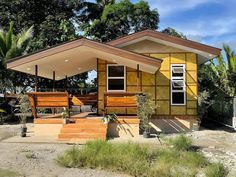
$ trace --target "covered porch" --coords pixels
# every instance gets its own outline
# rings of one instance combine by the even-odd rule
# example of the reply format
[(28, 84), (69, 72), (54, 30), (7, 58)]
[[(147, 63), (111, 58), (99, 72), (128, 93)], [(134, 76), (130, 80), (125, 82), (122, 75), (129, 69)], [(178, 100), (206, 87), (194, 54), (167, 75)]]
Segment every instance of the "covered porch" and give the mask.
[[(119, 136), (119, 131), (123, 130), (123, 133), (134, 137), (139, 131), (139, 120), (136, 114), (122, 114), (118, 115), (118, 122), (111, 124), (111, 130), (101, 122), (101, 118), (105, 116), (109, 108), (114, 108), (118, 109), (130, 107), (134, 109), (137, 105), (135, 98), (135, 94), (140, 93), (139, 84), (139, 75), (141, 71), (153, 74), (157, 72), (161, 64), (161, 60), (131, 52), (108, 45), (82, 38), (77, 40), (54, 47), (10, 61), (7, 65), (7, 68), (33, 75), (35, 78), (35, 87), (33, 92), (28, 93), (32, 107), (35, 126), (35, 133), (48, 135), (49, 134), (56, 136), (60, 140), (74, 139), (83, 138), (81, 139), (99, 138), (104, 139), (108, 136)], [(86, 94), (73, 93), (70, 89), (66, 87), (67, 78), (86, 72), (94, 70), (98, 72), (98, 80), (103, 80), (103, 82), (108, 82), (109, 74), (103, 75), (99, 73), (99, 61), (102, 60), (112, 65), (122, 66), (125, 74), (125, 68), (128, 67), (136, 70), (137, 80), (137, 92), (127, 92), (124, 80), (123, 89), (116, 89), (120, 87), (118, 84), (120, 77), (117, 78), (111, 77), (111, 85), (108, 84), (106, 88), (98, 86), (97, 91)], [(40, 78), (52, 79), (52, 91), (41, 91), (39, 83)], [(62, 113), (67, 108), (69, 120), (68, 124), (63, 124)], [(56, 87), (55, 83), (63, 78), (65, 81), (64, 90)], [(111, 76), (120, 71), (110, 69)], [(99, 107), (99, 100), (102, 94), (103, 105)], [(41, 114), (46, 110), (48, 114)], [(120, 124), (121, 128), (117, 128)]]

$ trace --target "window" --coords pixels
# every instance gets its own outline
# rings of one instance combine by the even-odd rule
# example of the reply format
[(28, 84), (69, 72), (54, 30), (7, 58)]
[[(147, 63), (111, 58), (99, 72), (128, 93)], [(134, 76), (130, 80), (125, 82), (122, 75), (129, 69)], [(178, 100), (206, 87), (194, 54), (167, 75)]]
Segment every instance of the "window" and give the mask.
[(185, 89), (186, 91), (185, 80), (185, 65), (183, 64), (175, 64), (171, 65), (171, 85), (171, 105), (185, 105), (186, 103), (186, 94)]
[(126, 86), (125, 80), (126, 74), (125, 76), (126, 70), (125, 66), (116, 64), (108, 64), (107, 67), (107, 91), (125, 91), (126, 89), (125, 84)]

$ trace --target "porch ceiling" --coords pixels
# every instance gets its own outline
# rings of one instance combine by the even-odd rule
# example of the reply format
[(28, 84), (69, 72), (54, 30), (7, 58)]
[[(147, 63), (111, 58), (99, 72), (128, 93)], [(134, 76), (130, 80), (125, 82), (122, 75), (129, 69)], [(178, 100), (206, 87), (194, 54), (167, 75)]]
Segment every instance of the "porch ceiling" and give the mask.
[(77, 40), (60, 45), (37, 53), (12, 60), (7, 64), (7, 68), (26, 73), (31, 74), (35, 74), (35, 65), (38, 65), (38, 76), (39, 76), (51, 79), (53, 78), (53, 70), (56, 74), (56, 80), (64, 79), (66, 75), (69, 77), (75, 75), (88, 71), (95, 70), (97, 69), (97, 57), (114, 63), (122, 64), (129, 67), (136, 69), (138, 63), (141, 70), (150, 73), (154, 73), (160, 68), (162, 60), (134, 53), (121, 49), (108, 45), (82, 38)]

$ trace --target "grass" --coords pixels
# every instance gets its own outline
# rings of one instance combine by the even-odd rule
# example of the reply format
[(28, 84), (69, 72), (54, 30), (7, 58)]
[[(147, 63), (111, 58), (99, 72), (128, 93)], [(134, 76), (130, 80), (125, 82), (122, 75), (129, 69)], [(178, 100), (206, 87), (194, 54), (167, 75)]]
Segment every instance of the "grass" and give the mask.
[(170, 148), (169, 146), (162, 148), (150, 148), (149, 146), (132, 143), (128, 143), (114, 144), (103, 141), (91, 141), (81, 148), (75, 146), (67, 151), (62, 155), (58, 156), (56, 160), (59, 165), (66, 167), (73, 168), (77, 167), (78, 168), (82, 167), (95, 169), (94, 168), (123, 172), (133, 176), (144, 177), (192, 177), (196, 176), (200, 172), (205, 172), (206, 177), (225, 177), (223, 176), (209, 176), (211, 170), (218, 169), (218, 173), (220, 173), (224, 167), (219, 167), (215, 164), (211, 164), (201, 153), (197, 152), (191, 150), (191, 141), (187, 140), (189, 139), (183, 135), (172, 141), (174, 148)]
[(34, 153), (33, 152), (29, 152), (25, 154), (25, 157), (28, 159), (36, 159), (36, 157)]
[(214, 163), (216, 164), (212, 164), (207, 167), (205, 171), (206, 177), (225, 177), (228, 173), (227, 169), (225, 169), (223, 165), (219, 163)]
[(0, 167), (0, 177), (16, 177), (20, 175), (16, 172), (4, 169), (1, 169)]
[(183, 134), (180, 135), (174, 138), (164, 138), (164, 142), (168, 145), (169, 145), (173, 146), (176, 150), (182, 151), (186, 151), (191, 149), (190, 148), (192, 147), (192, 139), (188, 137), (187, 137)]

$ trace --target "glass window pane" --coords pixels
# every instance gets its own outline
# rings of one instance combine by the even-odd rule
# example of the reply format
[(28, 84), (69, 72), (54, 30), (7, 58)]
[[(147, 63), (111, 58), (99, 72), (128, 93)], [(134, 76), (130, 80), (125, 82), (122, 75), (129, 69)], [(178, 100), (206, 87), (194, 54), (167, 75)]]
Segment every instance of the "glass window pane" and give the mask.
[(173, 66), (172, 69), (172, 77), (183, 77), (184, 74), (182, 73), (184, 73), (183, 66)]
[(108, 90), (124, 90), (124, 79), (108, 79)]
[(124, 77), (124, 66), (108, 66), (108, 77)]
[(183, 90), (184, 86), (184, 81), (182, 80), (175, 80), (173, 81), (172, 82), (172, 90)]
[(172, 95), (172, 104), (184, 104), (184, 93), (182, 92), (173, 92)]

